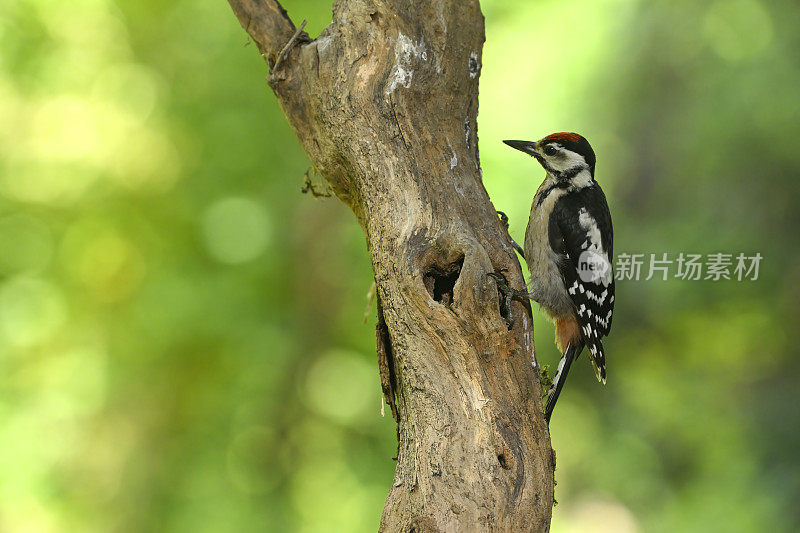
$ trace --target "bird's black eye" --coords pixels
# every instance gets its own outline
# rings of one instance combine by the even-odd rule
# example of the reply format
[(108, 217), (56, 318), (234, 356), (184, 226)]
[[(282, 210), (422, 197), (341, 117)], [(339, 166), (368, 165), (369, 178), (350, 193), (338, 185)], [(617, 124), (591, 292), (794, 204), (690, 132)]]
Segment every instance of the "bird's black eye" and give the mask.
[(544, 153), (549, 156), (554, 156), (557, 152), (556, 148), (555, 147), (551, 145), (547, 145), (544, 150)]

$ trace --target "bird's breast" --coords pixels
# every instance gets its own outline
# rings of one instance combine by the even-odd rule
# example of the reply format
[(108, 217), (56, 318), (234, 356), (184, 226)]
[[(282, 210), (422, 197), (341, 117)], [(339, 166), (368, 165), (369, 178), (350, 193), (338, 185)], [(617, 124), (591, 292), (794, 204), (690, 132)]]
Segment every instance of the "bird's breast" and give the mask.
[(563, 189), (547, 188), (544, 182), (534, 198), (525, 237), (524, 246), (525, 258), (530, 271), (530, 286), (532, 297), (553, 319), (568, 315), (571, 311), (572, 305), (565, 288), (559, 266), (560, 256), (550, 247), (549, 234), (550, 215), (557, 200), (567, 192)]

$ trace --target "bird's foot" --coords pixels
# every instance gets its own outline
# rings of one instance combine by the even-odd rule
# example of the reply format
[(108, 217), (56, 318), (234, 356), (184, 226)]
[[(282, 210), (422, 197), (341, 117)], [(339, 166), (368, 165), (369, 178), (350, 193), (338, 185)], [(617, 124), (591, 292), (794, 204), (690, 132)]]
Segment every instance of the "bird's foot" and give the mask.
[(502, 225), (505, 227), (506, 231), (508, 231), (509, 227), (509, 219), (507, 215), (502, 211), (496, 211), (496, 212), (500, 219)]
[(502, 211), (496, 211), (500, 219), (501, 223), (505, 229), (507, 237), (515, 250), (524, 258), (524, 250), (511, 236), (509, 230), (509, 219), (507, 215)]
[(523, 303), (529, 301), (529, 295), (527, 291), (514, 289), (511, 288), (505, 275), (501, 270), (497, 272), (490, 272), (486, 274), (493, 278), (496, 283), (499, 295), (499, 305), (501, 315), (506, 323), (509, 330), (513, 328), (514, 322), (511, 303), (514, 299)]

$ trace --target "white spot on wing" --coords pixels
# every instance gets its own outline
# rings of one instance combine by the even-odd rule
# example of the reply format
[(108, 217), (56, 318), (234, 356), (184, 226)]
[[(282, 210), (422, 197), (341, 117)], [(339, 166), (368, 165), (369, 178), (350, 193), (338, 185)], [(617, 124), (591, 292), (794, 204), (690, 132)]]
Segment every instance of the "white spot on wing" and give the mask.
[[(588, 212), (585, 208), (581, 208), (578, 215), (578, 221), (580, 225), (587, 233), (587, 237), (588, 247), (584, 246), (585, 249), (595, 252), (603, 258), (607, 264), (611, 264), (603, 247), (602, 238), (596, 221)], [(611, 270), (609, 267), (603, 274), (600, 280), (604, 286), (608, 286), (611, 282)]]

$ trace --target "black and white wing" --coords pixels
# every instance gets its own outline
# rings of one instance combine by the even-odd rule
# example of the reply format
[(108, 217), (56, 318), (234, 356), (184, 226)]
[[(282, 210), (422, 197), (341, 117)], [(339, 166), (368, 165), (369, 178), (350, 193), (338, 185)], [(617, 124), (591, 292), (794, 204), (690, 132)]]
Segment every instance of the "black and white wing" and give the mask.
[(575, 313), (599, 380), (605, 383), (606, 377), (605, 355), (601, 339), (609, 333), (612, 321), (614, 302), (614, 276), (611, 260), (613, 256), (613, 233), (610, 213), (605, 196), (597, 183), (568, 193), (558, 200), (550, 216), (549, 237), (551, 247), (561, 255), (560, 270), (564, 280), (564, 284), (575, 307)]

